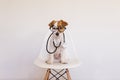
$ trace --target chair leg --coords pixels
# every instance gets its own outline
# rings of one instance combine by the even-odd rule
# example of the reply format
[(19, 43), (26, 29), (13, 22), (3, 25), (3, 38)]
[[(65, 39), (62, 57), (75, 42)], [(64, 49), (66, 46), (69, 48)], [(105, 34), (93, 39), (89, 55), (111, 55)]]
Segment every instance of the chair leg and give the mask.
[(72, 80), (68, 69), (66, 69), (67, 78), (68, 80)]
[(44, 80), (49, 80), (50, 71), (52, 70), (48, 69), (47, 70), (47, 71), (45, 75)]
[[(49, 80), (49, 77), (51, 73), (52, 75), (51, 70), (52, 69), (47, 69), (47, 71), (45, 75), (44, 80)], [(67, 68), (65, 72), (67, 76), (67, 80), (72, 80), (68, 69)], [(53, 78), (54, 76), (55, 78), (59, 80), (60, 77), (64, 75), (65, 74), (61, 75), (60, 75), (60, 74), (61, 73), (57, 73), (56, 75), (53, 74)], [(58, 79), (56, 76), (58, 74), (61, 76), (59, 76)]]

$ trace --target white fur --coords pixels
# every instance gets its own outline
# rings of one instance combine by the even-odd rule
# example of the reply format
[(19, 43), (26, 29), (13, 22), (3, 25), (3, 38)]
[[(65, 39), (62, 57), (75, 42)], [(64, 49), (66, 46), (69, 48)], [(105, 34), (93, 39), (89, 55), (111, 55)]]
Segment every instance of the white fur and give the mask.
[[(48, 58), (47, 63), (49, 64), (53, 64), (54, 61), (57, 60), (64, 64), (67, 63), (67, 59), (66, 56), (67, 58), (66, 53), (66, 49), (63, 37), (63, 33), (58, 32), (58, 30), (51, 30), (54, 32), (49, 41), (50, 46), (49, 47), (50, 52), (51, 51), (55, 50), (55, 48), (53, 44), (53, 41), (56, 43), (54, 44), (58, 46), (61, 41), (61, 44), (59, 48), (57, 48), (57, 51), (55, 53), (51, 54), (48, 55)], [(54, 27), (58, 26), (57, 25), (57, 24), (56, 22)], [(56, 35), (57, 31), (59, 34), (59, 36)], [(57, 59), (54, 58), (58, 57), (57, 58)], [(59, 54), (60, 54), (60, 55), (59, 56)]]

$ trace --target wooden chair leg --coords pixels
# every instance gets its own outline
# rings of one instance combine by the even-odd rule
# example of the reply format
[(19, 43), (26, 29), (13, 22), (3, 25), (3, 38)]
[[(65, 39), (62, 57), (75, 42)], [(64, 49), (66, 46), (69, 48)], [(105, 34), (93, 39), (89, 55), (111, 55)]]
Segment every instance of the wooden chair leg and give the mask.
[(72, 80), (68, 69), (66, 69), (66, 72), (68, 80)]
[(47, 71), (45, 75), (44, 80), (49, 80), (50, 70), (51, 69), (47, 69)]

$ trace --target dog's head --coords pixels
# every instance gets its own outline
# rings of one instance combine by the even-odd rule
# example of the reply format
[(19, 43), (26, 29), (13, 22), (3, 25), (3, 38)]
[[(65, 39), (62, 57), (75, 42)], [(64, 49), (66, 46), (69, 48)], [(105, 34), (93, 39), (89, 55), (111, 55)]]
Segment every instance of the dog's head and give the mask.
[(57, 21), (53, 20), (53, 21), (49, 23), (49, 28), (52, 30), (50, 31), (57, 32), (56, 34), (58, 37), (59, 33), (63, 33), (65, 31), (66, 27), (68, 24), (66, 21), (61, 20)]

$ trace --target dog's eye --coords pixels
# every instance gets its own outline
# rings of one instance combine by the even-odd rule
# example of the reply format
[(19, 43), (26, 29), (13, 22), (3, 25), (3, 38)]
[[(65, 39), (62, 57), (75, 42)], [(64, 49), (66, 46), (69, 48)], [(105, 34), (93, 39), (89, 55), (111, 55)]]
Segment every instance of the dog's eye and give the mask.
[(59, 29), (54, 27), (53, 27), (52, 29)]
[(52, 28), (55, 29), (57, 28)]
[(61, 27), (59, 27), (59, 29), (64, 29)]

